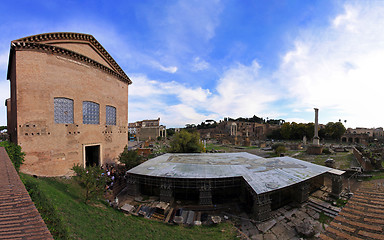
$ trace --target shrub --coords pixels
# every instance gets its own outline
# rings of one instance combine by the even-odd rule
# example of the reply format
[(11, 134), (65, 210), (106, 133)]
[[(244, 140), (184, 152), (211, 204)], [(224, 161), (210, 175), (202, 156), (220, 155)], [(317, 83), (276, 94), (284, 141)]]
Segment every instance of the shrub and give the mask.
[(170, 152), (179, 153), (198, 153), (203, 151), (204, 147), (200, 140), (200, 136), (198, 132), (193, 132), (191, 133), (187, 131), (183, 130), (174, 135), (170, 143)]
[(331, 150), (330, 152), (329, 148), (324, 148), (322, 152), (324, 154), (331, 154)]
[(21, 151), (21, 147), (20, 146), (8, 141), (4, 141), (0, 142), (0, 147), (4, 147), (17, 172), (19, 173), (20, 166), (23, 164), (24, 160), (25, 153)]
[(283, 147), (285, 148), (285, 145), (282, 143), (276, 143), (272, 145), (271, 148), (276, 151), (277, 148), (282, 146)]
[(138, 155), (137, 151), (133, 150), (128, 150), (127, 146), (125, 146), (124, 150), (119, 156), (119, 161), (124, 164), (127, 169), (128, 170), (138, 165), (142, 162), (142, 157), (139, 155)]
[(286, 150), (285, 146), (279, 146), (275, 149), (275, 153), (278, 155), (282, 154), (280, 153), (285, 153), (286, 151)]
[(81, 165), (75, 165), (72, 169), (76, 174), (75, 179), (79, 184), (81, 186), (86, 189), (85, 190), (84, 201), (86, 203), (90, 200), (96, 199), (98, 197), (103, 194), (107, 179), (106, 175), (102, 173), (104, 173), (104, 171), (97, 166), (89, 166), (85, 168)]

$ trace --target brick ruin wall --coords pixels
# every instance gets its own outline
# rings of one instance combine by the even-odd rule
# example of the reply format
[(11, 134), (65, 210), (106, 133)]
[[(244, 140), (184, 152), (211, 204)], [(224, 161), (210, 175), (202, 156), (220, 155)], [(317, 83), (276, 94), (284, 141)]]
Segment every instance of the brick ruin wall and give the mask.
[[(84, 164), (83, 154), (85, 145), (92, 144), (100, 144), (101, 158), (101, 164), (114, 162), (127, 144), (128, 140), (127, 118), (128, 84), (105, 72), (90, 65), (70, 59), (49, 53), (34, 51), (16, 51), (12, 70), (18, 79), (11, 78), (11, 84), (15, 85), (11, 98), (17, 98), (16, 106), (12, 105), (13, 115), (12, 123), (15, 129), (13, 138), (22, 148), (26, 155), (26, 160), (21, 169), (22, 172), (43, 176), (59, 176), (72, 174), (71, 168), (76, 164)], [(74, 124), (58, 124), (54, 122), (54, 97), (65, 97), (74, 100)], [(83, 124), (82, 101), (90, 101), (100, 104), (100, 124)], [(116, 108), (116, 125), (106, 125), (106, 105), (110, 105)], [(14, 114), (17, 110), (17, 120)]]

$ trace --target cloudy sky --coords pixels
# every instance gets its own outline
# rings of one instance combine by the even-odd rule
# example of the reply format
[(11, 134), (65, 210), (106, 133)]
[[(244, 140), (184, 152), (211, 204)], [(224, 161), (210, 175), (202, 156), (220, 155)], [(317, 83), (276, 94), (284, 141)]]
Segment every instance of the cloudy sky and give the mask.
[(9, 82), (6, 78), (10, 41), (30, 35), (49, 32), (79, 32), (92, 34), (116, 60), (133, 82), (129, 89), (129, 122), (160, 117), (161, 123), (169, 127), (182, 127), (188, 123), (199, 123), (207, 119), (216, 119), (258, 116), (300, 122), (314, 122), (314, 106), (320, 109), (320, 123), (347, 119), (347, 127), (384, 127), (384, 113), (382, 109), (384, 78), (384, 1), (286, 0), (209, 0), (77, 1), (73, 0), (59, 1), (7, 1), (0, 2), (0, 125), (6, 125), (5, 99), (9, 97)]

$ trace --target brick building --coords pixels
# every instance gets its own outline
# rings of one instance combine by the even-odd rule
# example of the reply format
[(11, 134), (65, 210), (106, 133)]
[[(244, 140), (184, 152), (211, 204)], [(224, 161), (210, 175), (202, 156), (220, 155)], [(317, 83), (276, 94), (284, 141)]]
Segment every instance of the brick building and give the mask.
[(345, 133), (341, 136), (341, 142), (357, 144), (362, 144), (367, 145), (370, 141), (375, 139), (378, 140), (382, 140), (384, 137), (384, 132), (382, 127), (378, 127), (380, 128), (348, 128)]
[(162, 125), (160, 125), (160, 118), (158, 118), (159, 119), (137, 121), (133, 123), (129, 123), (128, 127), (128, 131), (132, 134), (136, 136), (138, 140), (153, 140), (160, 136), (161, 137), (166, 137), (166, 127)]
[(6, 101), (8, 115), (7, 119), (8, 131), (11, 141), (21, 146), (26, 155), (21, 171), (30, 174), (45, 176), (57, 176), (71, 174), (71, 169), (74, 164), (93, 165), (101, 165), (108, 162), (114, 162), (128, 141), (128, 85), (133, 83), (109, 54), (92, 35), (76, 33), (46, 33), (27, 37), (12, 41), (11, 45), (7, 77), (10, 81), (11, 87), (11, 98)]
[(233, 120), (225, 120), (213, 125), (214, 127), (211, 128), (199, 129), (198, 130), (202, 139), (215, 139), (221, 142), (226, 144), (245, 145), (247, 141), (255, 142), (256, 141), (265, 140), (270, 133), (274, 130), (280, 128), (280, 125), (264, 123), (249, 122)]

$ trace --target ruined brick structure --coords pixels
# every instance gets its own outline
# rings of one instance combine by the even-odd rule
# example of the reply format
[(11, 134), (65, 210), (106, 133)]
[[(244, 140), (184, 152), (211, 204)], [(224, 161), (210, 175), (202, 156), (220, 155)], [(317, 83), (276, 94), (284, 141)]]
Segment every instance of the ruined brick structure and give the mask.
[(166, 137), (166, 127), (162, 125), (160, 125), (160, 118), (152, 120), (146, 120), (138, 121), (133, 123), (129, 123), (128, 128), (128, 129), (131, 134), (135, 134), (138, 140), (153, 140), (160, 136), (161, 137)]
[(347, 143), (367, 145), (370, 141), (376, 139), (381, 141), (384, 137), (384, 132), (382, 127), (378, 127), (380, 128), (354, 128), (356, 129), (348, 128), (346, 131), (341, 137), (341, 142)]
[(265, 140), (268, 134), (272, 132), (273, 130), (277, 129), (281, 126), (279, 125), (265, 124), (252, 122), (234, 121), (220, 121), (217, 126), (213, 128), (199, 129), (200, 136), (204, 139), (215, 139), (219, 141), (224, 144), (231, 144), (249, 146), (253, 142), (260, 140)]
[(11, 46), (7, 76), (11, 84), (11, 98), (7, 100), (8, 126), (11, 141), (21, 146), (26, 155), (21, 171), (30, 174), (45, 176), (58, 176), (71, 174), (71, 169), (74, 164), (91, 165), (99, 165), (115, 161), (128, 142), (128, 85), (133, 83), (109, 54), (92, 35), (76, 33), (48, 33), (27, 37), (12, 41)]

